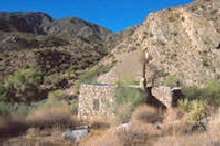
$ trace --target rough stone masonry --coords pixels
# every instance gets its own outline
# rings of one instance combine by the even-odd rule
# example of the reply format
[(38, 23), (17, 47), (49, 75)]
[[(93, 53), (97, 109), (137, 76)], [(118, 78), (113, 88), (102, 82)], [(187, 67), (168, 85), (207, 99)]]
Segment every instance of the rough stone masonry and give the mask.
[[(114, 100), (114, 90), (118, 87), (113, 85), (101, 84), (94, 85), (83, 84), (80, 88), (79, 103), (78, 114), (79, 118), (84, 119), (91, 119), (96, 117), (100, 117), (106, 119), (113, 118), (114, 116), (113, 108)], [(158, 87), (156, 87), (152, 88), (152, 95), (163, 103), (166, 107), (168, 109), (173, 107), (176, 106), (177, 100), (183, 96), (181, 90), (181, 88), (173, 88), (162, 86)], [(139, 87), (133, 86), (128, 86), (131, 88), (137, 88)]]
[(113, 113), (112, 109), (114, 100), (114, 91), (115, 87), (112, 85), (88, 85), (84, 84), (86, 85), (81, 85), (80, 89), (79, 104), (78, 112), (78, 116), (83, 119), (89, 119), (95, 117), (109, 118), (114, 116)]

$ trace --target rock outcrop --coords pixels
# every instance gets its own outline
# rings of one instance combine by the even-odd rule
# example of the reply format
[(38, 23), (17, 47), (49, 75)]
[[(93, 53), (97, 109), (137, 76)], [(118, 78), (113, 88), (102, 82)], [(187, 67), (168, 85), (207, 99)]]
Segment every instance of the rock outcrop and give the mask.
[(47, 33), (44, 31), (44, 25), (51, 23), (53, 20), (50, 16), (44, 13), (0, 13), (0, 30), (6, 32), (17, 32), (30, 33), (39, 34), (43, 34)]

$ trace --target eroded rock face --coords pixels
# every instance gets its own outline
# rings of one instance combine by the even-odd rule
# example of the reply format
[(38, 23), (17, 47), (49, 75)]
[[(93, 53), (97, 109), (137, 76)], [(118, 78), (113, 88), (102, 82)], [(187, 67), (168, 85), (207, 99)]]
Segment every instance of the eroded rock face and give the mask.
[[(219, 49), (220, 37), (220, 0), (198, 0), (190, 4), (180, 7), (163, 10), (159, 12), (151, 14), (146, 19), (144, 23), (134, 28), (132, 34), (122, 39), (112, 50), (111, 53), (114, 56), (103, 61), (104, 63), (108, 60), (117, 60), (117, 63), (111, 72), (112, 75), (107, 76), (120, 76), (115, 70), (119, 70), (122, 63), (126, 60), (126, 56), (129, 56), (129, 60), (133, 58), (129, 54), (135, 54), (136, 50), (144, 50), (152, 56), (151, 66), (146, 69), (146, 77), (150, 79), (154, 75), (152, 67), (158, 69), (162, 79), (167, 76), (175, 75), (185, 85), (191, 86), (196, 85), (204, 85), (209, 80), (220, 78), (220, 53)], [(134, 60), (134, 64), (127, 63), (127, 68), (131, 69), (132, 67), (139, 65)], [(126, 74), (130, 71), (126, 69), (120, 70)], [(132, 69), (135, 70), (140, 71), (136, 69)]]
[(153, 64), (159, 68), (162, 68), (164, 73), (171, 75), (175, 75), (180, 78), (182, 82), (187, 85), (197, 85), (205, 83), (207, 80), (219, 78), (220, 72), (219, 68), (220, 68), (219, 60), (220, 52), (216, 49), (220, 41), (220, 34), (218, 30), (220, 25), (219, 12), (220, 2), (217, 0), (211, 0), (209, 1), (197, 1), (190, 5), (183, 7), (172, 9), (167, 10), (150, 15), (148, 19), (144, 23), (135, 34), (140, 43), (140, 48), (144, 49), (148, 52), (153, 55)]
[(43, 29), (43, 25), (47, 24), (51, 22), (52, 22), (52, 18), (46, 14), (44, 13), (0, 13), (0, 30), (7, 32), (15, 32), (13, 31), (21, 32), (39, 34), (45, 34), (44, 30)]

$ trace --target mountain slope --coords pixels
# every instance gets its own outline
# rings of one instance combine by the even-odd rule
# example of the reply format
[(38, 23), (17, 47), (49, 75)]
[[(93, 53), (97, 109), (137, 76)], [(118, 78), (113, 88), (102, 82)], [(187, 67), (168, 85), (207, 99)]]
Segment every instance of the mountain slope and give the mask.
[[(142, 25), (138, 26), (133, 34), (122, 41), (111, 51), (113, 57), (103, 59), (103, 63), (108, 62), (105, 60), (116, 60), (118, 62), (115, 67), (111, 70), (109, 74), (100, 77), (100, 80), (109, 81), (114, 77), (113, 81), (117, 79), (122, 78), (124, 74), (128, 74), (128, 76), (132, 69), (130, 76), (141, 79), (141, 68), (140, 61), (138, 62), (138, 50), (144, 50), (152, 56), (151, 66), (147, 68), (147, 75), (148, 79), (152, 78), (153, 70), (157, 69), (161, 77), (157, 80), (162, 80), (170, 76), (174, 76), (184, 84), (188, 86), (205, 84), (207, 81), (211, 80), (220, 79), (220, 12), (220, 0), (199, 0), (193, 2), (193, 3), (182, 7), (167, 9), (160, 12), (154, 13), (149, 16)], [(131, 60), (133, 57), (135, 60), (133, 64), (125, 60)], [(135, 68), (139, 65), (140, 70)]]
[[(33, 66), (38, 68), (45, 74), (45, 78), (56, 75), (55, 79), (60, 78), (68, 80), (76, 80), (82, 71), (98, 63), (99, 60), (106, 55), (108, 51), (104, 43), (107, 38), (112, 35), (111, 31), (95, 24), (90, 23), (78, 18), (73, 17), (60, 20), (56, 20), (44, 13), (0, 13), (0, 48), (1, 52), (0, 57), (0, 77), (2, 79), (11, 74), (17, 69), (29, 66)], [(73, 74), (70, 79), (66, 77), (67, 72), (71, 72)]]

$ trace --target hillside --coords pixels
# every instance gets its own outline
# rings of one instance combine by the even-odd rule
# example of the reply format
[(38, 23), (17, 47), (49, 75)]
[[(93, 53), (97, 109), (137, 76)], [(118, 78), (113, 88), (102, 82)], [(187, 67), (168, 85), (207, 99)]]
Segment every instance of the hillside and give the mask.
[[(1, 79), (6, 77), (18, 69), (24, 68), (28, 66), (31, 67), (38, 67), (48, 80), (47, 84), (52, 87), (50, 78), (52, 78), (58, 82), (63, 79), (68, 80), (69, 84), (72, 84), (72, 81), (76, 80), (82, 72), (82, 71), (91, 66), (97, 64), (100, 59), (107, 54), (108, 51), (104, 42), (108, 37), (112, 35), (111, 31), (98, 25), (87, 22), (79, 18), (74, 17), (57, 20), (44, 13), (0, 13), (0, 48), (1, 52), (0, 57), (0, 75)], [(71, 77), (66, 75), (71, 71)]]
[[(206, 146), (220, 146), (220, 134), (218, 130), (220, 126), (220, 7), (220, 0), (196, 0), (187, 5), (162, 10), (148, 15), (142, 24), (131, 27), (119, 33), (114, 33), (103, 27), (75, 17), (66, 18), (57, 20), (44, 13), (8, 13), (4, 12), (0, 13), (0, 128), (0, 145), (21, 145), (82, 146), (127, 146), (134, 145), (141, 146), (145, 145), (160, 146), (193, 146), (197, 145)], [(148, 81), (143, 80), (143, 73)], [(153, 85), (151, 80), (155, 81)]]
[[(220, 39), (220, 14), (219, 10), (220, 4), (219, 0), (198, 0), (190, 4), (181, 7), (166, 9), (159, 12), (150, 14), (142, 24), (130, 28), (119, 33), (113, 33), (109, 30), (100, 26), (85, 21), (79, 18), (74, 17), (57, 20), (44, 13), (0, 13), (0, 48), (2, 52), (0, 55), (0, 78), (3, 79), (12, 74), (17, 70), (28, 67), (33, 67), (39, 69), (44, 76), (43, 87), (52, 90), (59, 88), (63, 88), (70, 87), (75, 84), (82, 74), (86, 73), (89, 68), (99, 64), (105, 67), (113, 66), (107, 74), (101, 75), (102, 70), (97, 74), (93, 71), (90, 76), (99, 76), (98, 83), (114, 83), (122, 79), (140, 80), (142, 73), (142, 67), (140, 59), (143, 51), (149, 53), (152, 58), (151, 62), (146, 69), (146, 76), (149, 82), (156, 74), (157, 85), (161, 84), (168, 79), (178, 80), (184, 85), (190, 86), (199, 85), (205, 85), (208, 81), (220, 78), (220, 62), (219, 57)], [(96, 70), (100, 70), (98, 65)]]
[(159, 75), (158, 80), (161, 81), (170, 76), (177, 78), (185, 85), (191, 86), (196, 85), (203, 85), (208, 81), (218, 79), (220, 78), (220, 7), (220, 0), (198, 0), (190, 4), (181, 7), (166, 9), (159, 12), (150, 14), (143, 23), (137, 27), (133, 28), (134, 31), (132, 35), (128, 35), (121, 40), (112, 50), (110, 56), (103, 59), (102, 63), (107, 64), (113, 62), (118, 62), (112, 70), (107, 74), (100, 77), (100, 82), (113, 82), (125, 76), (127, 76), (140, 79), (141, 75), (141, 65), (139, 60), (140, 56), (140, 50), (144, 50), (150, 54), (153, 59), (150, 66), (147, 70), (146, 76), (150, 79), (154, 73), (152, 71), (156, 69)]

